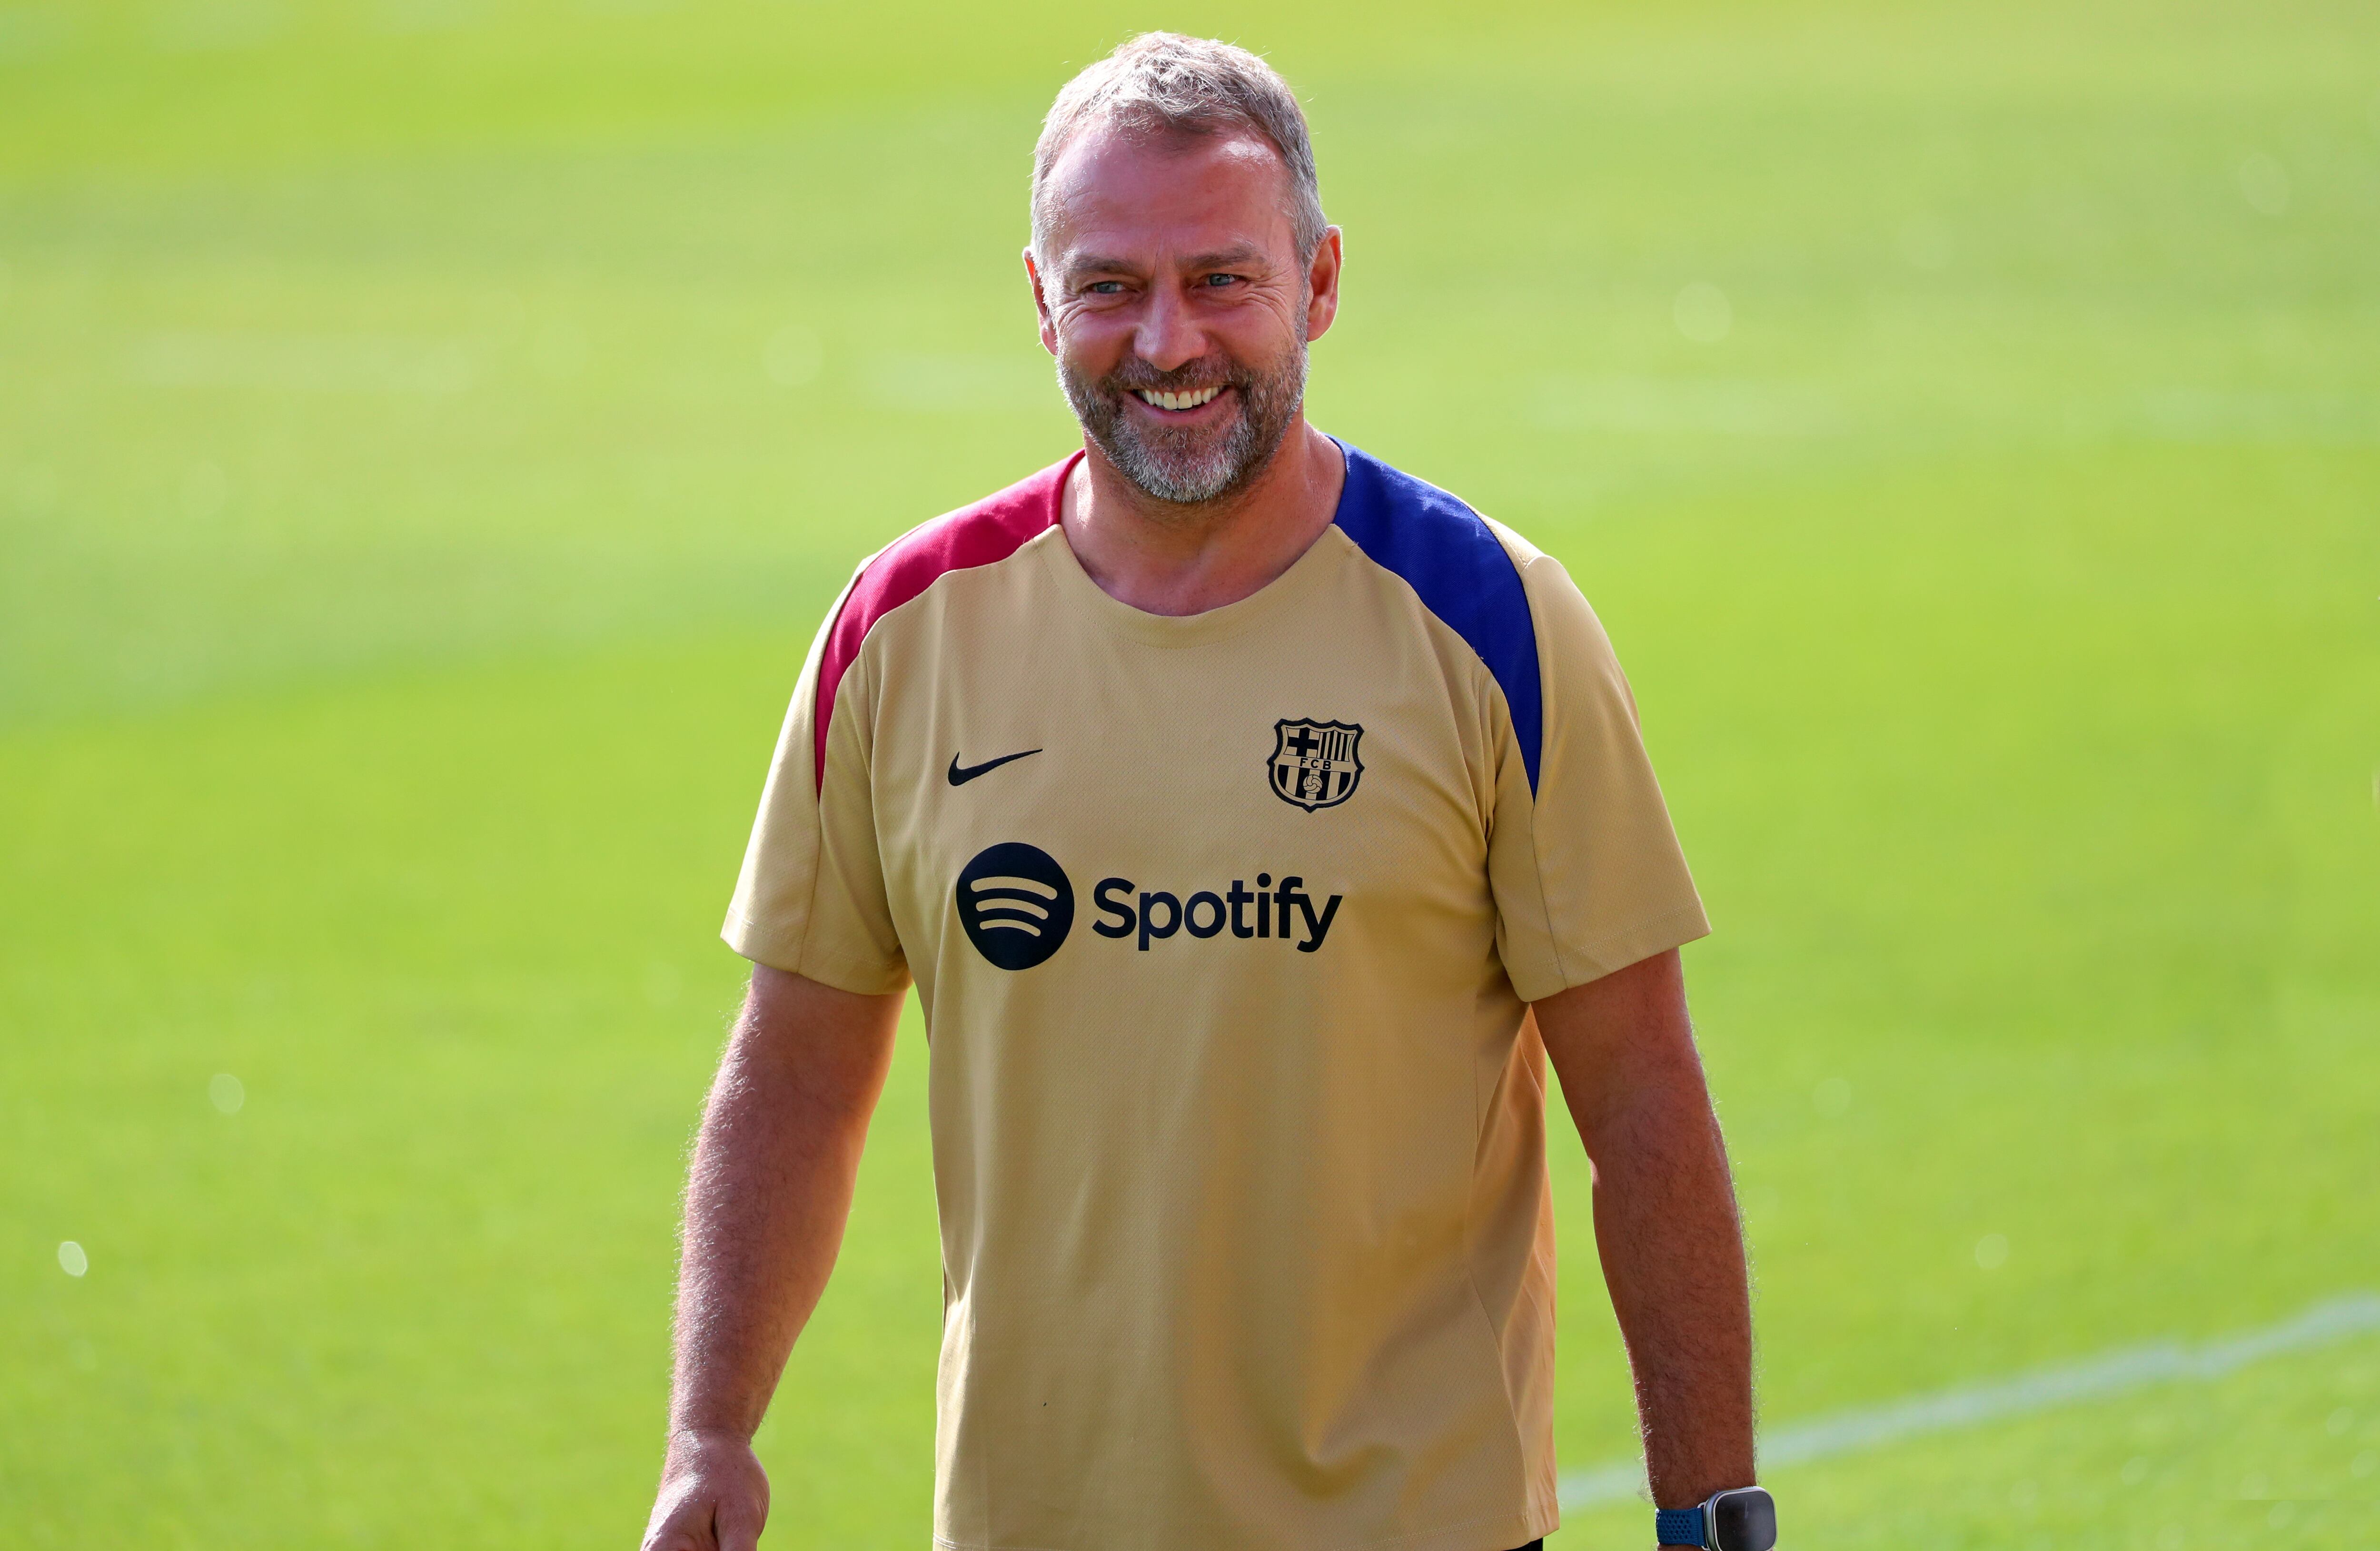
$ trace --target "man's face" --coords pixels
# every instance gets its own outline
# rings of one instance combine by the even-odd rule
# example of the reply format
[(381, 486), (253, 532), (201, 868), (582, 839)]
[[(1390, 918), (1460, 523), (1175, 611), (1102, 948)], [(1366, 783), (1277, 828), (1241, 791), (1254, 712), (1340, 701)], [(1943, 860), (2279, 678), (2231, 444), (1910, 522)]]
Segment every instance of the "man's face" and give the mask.
[(1097, 125), (1070, 143), (1050, 171), (1048, 188), (1055, 215), (1039, 258), (1028, 253), (1046, 345), (1057, 357), (1061, 382), (1090, 441), (1142, 491), (1160, 501), (1185, 504), (1211, 501), (1240, 487), (1265, 466), (1295, 419), (1303, 399), (1307, 341), (1328, 328), (1336, 305), (1336, 233), (1310, 267), (1299, 265), (1286, 200), (1286, 172), (1272, 147), (1254, 136), (1220, 135), (1185, 139), (1133, 134)]

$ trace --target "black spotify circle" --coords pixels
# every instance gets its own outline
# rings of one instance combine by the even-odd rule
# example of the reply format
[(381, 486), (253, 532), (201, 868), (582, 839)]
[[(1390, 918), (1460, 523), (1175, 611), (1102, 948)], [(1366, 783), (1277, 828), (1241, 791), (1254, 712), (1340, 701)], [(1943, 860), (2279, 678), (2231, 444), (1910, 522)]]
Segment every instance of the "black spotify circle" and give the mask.
[(1050, 959), (1064, 942), (1074, 919), (1074, 892), (1066, 874), (1048, 853), (1024, 842), (1003, 842), (987, 848), (973, 858), (960, 873), (954, 891), (958, 915), (968, 939), (989, 963), (1014, 972), (1033, 967)]

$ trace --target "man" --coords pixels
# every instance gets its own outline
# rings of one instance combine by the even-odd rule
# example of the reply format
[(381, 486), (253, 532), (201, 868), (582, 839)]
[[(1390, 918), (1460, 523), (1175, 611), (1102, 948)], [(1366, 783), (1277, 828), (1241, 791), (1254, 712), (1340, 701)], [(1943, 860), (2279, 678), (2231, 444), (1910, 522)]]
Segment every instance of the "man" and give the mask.
[(688, 1191), (671, 1440), (649, 1551), (754, 1545), (768, 1496), (749, 1440), (833, 1259), (905, 987), (915, 981), (927, 1020), (947, 1309), (939, 1394), (935, 1540), (955, 1551), (1510, 1551), (1558, 1523), (1550, 1426), (1554, 1276), (1542, 1126), (1548, 1053), (1597, 1173), (1596, 1225), (1643, 1412), (1664, 1539), (1755, 1545), (1759, 1494), (1699, 1504), (1753, 1483), (1746, 1276), (1726, 1163), (1688, 1026), (1676, 948), (1706, 930), (1605, 636), (1560, 565), (1460, 503), (1305, 424), (1306, 347), (1336, 316), (1342, 247), (1323, 218), (1305, 123), (1288, 87), (1251, 54), (1160, 33), (1130, 42), (1062, 91), (1037, 149), (1027, 278), (1086, 446), (1042, 474), (911, 532), (864, 564), (822, 629), (799, 681), (724, 932), (754, 978), (707, 1109)]

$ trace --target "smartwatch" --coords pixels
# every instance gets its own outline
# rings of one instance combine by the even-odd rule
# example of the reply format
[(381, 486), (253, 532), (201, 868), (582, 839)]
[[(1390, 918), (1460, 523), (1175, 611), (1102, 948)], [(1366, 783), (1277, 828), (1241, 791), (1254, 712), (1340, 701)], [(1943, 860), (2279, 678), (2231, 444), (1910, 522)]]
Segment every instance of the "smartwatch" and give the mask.
[(1777, 1540), (1776, 1517), (1772, 1496), (1763, 1489), (1755, 1486), (1720, 1491), (1693, 1509), (1657, 1510), (1657, 1538), (1661, 1545), (1706, 1547), (1710, 1551), (1770, 1551)]

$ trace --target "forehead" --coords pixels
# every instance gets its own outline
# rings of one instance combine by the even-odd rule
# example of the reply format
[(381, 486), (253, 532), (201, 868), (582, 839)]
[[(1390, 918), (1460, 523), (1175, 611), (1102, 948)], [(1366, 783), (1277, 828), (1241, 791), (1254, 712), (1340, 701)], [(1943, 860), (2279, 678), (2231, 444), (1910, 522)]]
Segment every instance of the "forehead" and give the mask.
[(1088, 253), (1152, 259), (1165, 253), (1202, 253), (1245, 246), (1287, 256), (1294, 247), (1286, 198), (1287, 169), (1270, 144), (1251, 133), (1228, 131), (1196, 136), (1136, 131), (1108, 124), (1091, 126), (1066, 145), (1045, 180), (1052, 258), (1062, 263), (1070, 254)]

